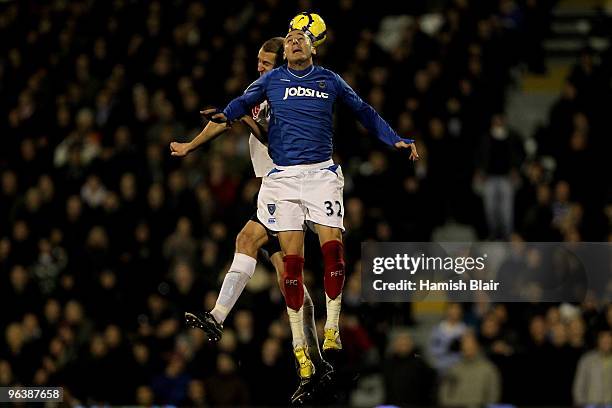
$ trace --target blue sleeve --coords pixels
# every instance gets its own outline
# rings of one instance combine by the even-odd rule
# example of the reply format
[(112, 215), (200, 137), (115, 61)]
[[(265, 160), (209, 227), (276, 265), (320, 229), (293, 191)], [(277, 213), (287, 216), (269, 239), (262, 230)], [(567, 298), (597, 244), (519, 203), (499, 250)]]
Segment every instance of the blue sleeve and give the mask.
[(397, 134), (391, 127), (370, 105), (363, 101), (349, 85), (338, 75), (334, 73), (338, 89), (338, 98), (350, 108), (354, 113), (359, 121), (368, 131), (372, 133), (387, 145), (394, 146), (398, 141), (403, 141), (409, 144), (414, 142), (414, 139), (400, 138)]
[(223, 111), (223, 112), (230, 122), (238, 119), (250, 113), (251, 112), (251, 108), (259, 104), (264, 101), (266, 97), (265, 90), (270, 73), (267, 73), (249, 85), (242, 95), (236, 98), (229, 103)]

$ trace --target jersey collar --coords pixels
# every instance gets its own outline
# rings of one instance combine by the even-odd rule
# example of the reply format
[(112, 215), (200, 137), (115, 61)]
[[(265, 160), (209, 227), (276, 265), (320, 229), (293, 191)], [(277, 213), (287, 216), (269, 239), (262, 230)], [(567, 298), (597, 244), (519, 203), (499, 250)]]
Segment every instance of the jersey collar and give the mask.
[(286, 67), (288, 72), (292, 75), (297, 78), (304, 78), (309, 75), (313, 71), (315, 67), (314, 64), (309, 67), (303, 70), (294, 70), (288, 67), (289, 66)]

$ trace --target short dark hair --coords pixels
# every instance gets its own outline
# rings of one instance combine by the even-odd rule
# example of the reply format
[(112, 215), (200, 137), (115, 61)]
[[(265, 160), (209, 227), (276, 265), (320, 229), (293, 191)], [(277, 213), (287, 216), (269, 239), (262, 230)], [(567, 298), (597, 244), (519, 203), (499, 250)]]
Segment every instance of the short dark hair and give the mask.
[(284, 39), (281, 37), (274, 37), (264, 42), (261, 48), (265, 52), (276, 53), (275, 63), (275, 67), (279, 66), (283, 63), (284, 57), (283, 53), (284, 51)]

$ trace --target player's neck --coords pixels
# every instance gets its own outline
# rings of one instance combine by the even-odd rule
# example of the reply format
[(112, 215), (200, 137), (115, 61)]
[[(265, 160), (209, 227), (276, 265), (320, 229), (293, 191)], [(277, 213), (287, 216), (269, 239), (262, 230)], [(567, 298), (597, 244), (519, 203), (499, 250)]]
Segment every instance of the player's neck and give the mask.
[(288, 62), (288, 68), (292, 69), (293, 70), (302, 71), (308, 68), (313, 65), (313, 63), (311, 59), (307, 60), (301, 61)]

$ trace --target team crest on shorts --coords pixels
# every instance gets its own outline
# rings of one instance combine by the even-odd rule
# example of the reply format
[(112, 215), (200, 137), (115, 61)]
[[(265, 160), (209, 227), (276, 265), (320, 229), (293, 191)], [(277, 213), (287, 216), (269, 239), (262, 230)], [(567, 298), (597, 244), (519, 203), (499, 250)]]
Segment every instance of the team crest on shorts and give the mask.
[(275, 204), (267, 204), (268, 212), (269, 210), (270, 215), (273, 215), (275, 212), (276, 208)]

